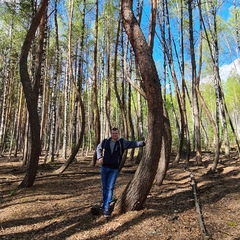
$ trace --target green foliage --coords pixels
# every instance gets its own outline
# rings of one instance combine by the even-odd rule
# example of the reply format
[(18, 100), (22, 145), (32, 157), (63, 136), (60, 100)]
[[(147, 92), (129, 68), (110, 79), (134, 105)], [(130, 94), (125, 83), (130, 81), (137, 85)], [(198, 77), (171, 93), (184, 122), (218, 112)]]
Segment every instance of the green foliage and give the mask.
[[(122, 115), (115, 94), (113, 78), (113, 74), (116, 39), (123, 40), (118, 46), (118, 56), (116, 69), (117, 75), (117, 88), (120, 94), (124, 91), (123, 103), (127, 106), (128, 98), (128, 82), (124, 79), (123, 60), (123, 54), (127, 54), (126, 58), (127, 64), (132, 65), (132, 80), (139, 84), (134, 78), (136, 69), (131, 61), (135, 59), (124, 31), (119, 34), (123, 36), (117, 36), (117, 27), (119, 19), (119, 1), (99, 1), (98, 47), (97, 66), (98, 98), (99, 106), (105, 106), (106, 80), (109, 76), (111, 83), (111, 119), (113, 124), (119, 124), (122, 120)], [(19, 69), (19, 60), (22, 44), (32, 20), (32, 11), (31, 0), (21, 0), (19, 5), (10, 1), (0, 5), (1, 18), (0, 23), (0, 77), (6, 72), (12, 76), (13, 84), (9, 92), (8, 98), (13, 100), (10, 111), (11, 119), (7, 136), (7, 147), (9, 147), (14, 120), (14, 115), (18, 106), (20, 82)], [(82, 0), (75, 0), (72, 22), (71, 45), (72, 43), (71, 56), (74, 80), (78, 79), (78, 65), (80, 60), (82, 65), (81, 71), (83, 82), (82, 90), (88, 124), (92, 127), (93, 120), (92, 103), (93, 56), (96, 14), (95, 1), (86, 1), (86, 7)], [(238, 22), (235, 17), (239, 15), (239, 8), (230, 8), (230, 18), (226, 20), (218, 14), (220, 10), (219, 1), (215, 0), (212, 6), (210, 0), (201, 5), (204, 20), (211, 47), (214, 39), (219, 41), (219, 58), (229, 58), (229, 50), (233, 53), (237, 49), (236, 32)], [(191, 79), (191, 63), (189, 57), (189, 14), (184, 1), (181, 9), (179, 0), (168, 1), (171, 37), (168, 34), (166, 25), (162, 26), (166, 31), (166, 39), (170, 38), (176, 45), (176, 53), (173, 49), (173, 63), (176, 68), (177, 78), (181, 79), (179, 67), (177, 61), (185, 60), (185, 77)], [(64, 107), (64, 80), (69, 77), (67, 62), (68, 51), (69, 11), (70, 0), (57, 1), (58, 36), (60, 51), (60, 58), (57, 87), (57, 116), (60, 129), (59, 133), (59, 142), (62, 143), (62, 134)], [(45, 99), (46, 109), (50, 108), (53, 81), (56, 68), (56, 34), (53, 2), (49, 1), (48, 14), (48, 27), (46, 61), (44, 80), (46, 91)], [(233, 74), (224, 85), (225, 98), (231, 116), (240, 116), (240, 109), (238, 99), (240, 95), (239, 76)], [(166, 106), (170, 119), (174, 146), (177, 147), (179, 143), (179, 137), (175, 121), (180, 121), (180, 113), (175, 94), (171, 103), (170, 94), (167, 94)], [(212, 83), (203, 81), (200, 87), (203, 97), (214, 119), (216, 112), (216, 104), (215, 91)], [(213, 75), (213, 65), (205, 32), (203, 38), (203, 61), (201, 77)], [(194, 35), (196, 59), (198, 55), (199, 41), (199, 14), (198, 9), (194, 7)], [(71, 131), (72, 112), (75, 95), (72, 81), (69, 85), (68, 119), (69, 123), (69, 136)], [(213, 131), (210, 125), (205, 112), (200, 105), (201, 119), (209, 137), (209, 142), (213, 141)], [(137, 91), (132, 88), (131, 114), (135, 125), (137, 124)], [(193, 131), (192, 112), (190, 102), (186, 94), (186, 109), (190, 135)], [(148, 115), (147, 101), (142, 98), (141, 103), (145, 135), (148, 135), (146, 126)], [(148, 36), (149, 20), (145, 7), (141, 25), (145, 36)], [(164, 68), (162, 59), (158, 54), (157, 58), (159, 75), (164, 75)], [(213, 10), (217, 10), (217, 37), (213, 31)], [(154, 47), (154, 54), (163, 48), (161, 40), (156, 37)], [(87, 145), (94, 138), (94, 132), (91, 128), (91, 134), (84, 136)], [(183, 37), (184, 56), (180, 56), (179, 44), (182, 35)], [(83, 53), (79, 52), (82, 33), (84, 36)], [(48, 139), (49, 134), (46, 125), (43, 139)], [(191, 97), (191, 80), (187, 81), (190, 99)], [(31, 69), (33, 60), (30, 55), (29, 62), (29, 70)], [(156, 26), (156, 36), (160, 37), (159, 26)], [(180, 20), (183, 21), (183, 31), (180, 31)], [(2, 93), (3, 84), (0, 78), (0, 93)], [(99, 110), (101, 115), (105, 115), (104, 108)], [(180, 16), (180, 10), (184, 10), (182, 20)], [(84, 8), (85, 6), (85, 21), (83, 26)], [(176, 120), (173, 112), (172, 103), (176, 114)], [(124, 81), (125, 86), (122, 90), (122, 81)], [(236, 117), (234, 124), (239, 125)], [(50, 120), (46, 116), (46, 122)], [(107, 61), (110, 57), (109, 66)], [(161, 52), (161, 57), (165, 54)], [(37, 32), (35, 41), (38, 37)]]
[(228, 108), (230, 112), (234, 111), (240, 114), (239, 98), (240, 94), (240, 77), (238, 74), (234, 74), (229, 77), (224, 85), (224, 90), (226, 97), (225, 97)]
[[(240, 77), (238, 74), (234, 73), (228, 78), (224, 85), (225, 98), (227, 107), (230, 114), (231, 119), (234, 124), (236, 133), (239, 133), (239, 124), (240, 118), (239, 120), (240, 112), (239, 98), (240, 94)], [(235, 140), (234, 139), (233, 134), (230, 127), (228, 127), (230, 135), (229, 133), (229, 135), (230, 141), (234, 144), (235, 144)]]

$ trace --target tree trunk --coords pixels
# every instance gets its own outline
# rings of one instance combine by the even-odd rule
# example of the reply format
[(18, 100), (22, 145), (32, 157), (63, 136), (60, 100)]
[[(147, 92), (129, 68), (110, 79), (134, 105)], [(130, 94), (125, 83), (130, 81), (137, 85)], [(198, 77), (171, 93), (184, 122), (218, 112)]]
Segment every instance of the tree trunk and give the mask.
[[(176, 157), (175, 162), (179, 162), (181, 158), (183, 150), (184, 140), (184, 133), (186, 136), (186, 160), (188, 163), (190, 156), (190, 139), (187, 118), (185, 103), (185, 95), (181, 96), (181, 93), (178, 85), (178, 81), (177, 76), (174, 65), (173, 56), (172, 37), (170, 23), (168, 6), (168, 2), (166, 0), (162, 2), (162, 19), (161, 24), (162, 22), (161, 30), (162, 42), (163, 40), (164, 53), (167, 57), (168, 61), (168, 64), (171, 72), (171, 76), (173, 81), (174, 86), (174, 90), (178, 105), (180, 113), (180, 127), (178, 124), (178, 120), (176, 117), (176, 125), (178, 128), (178, 132), (180, 140), (179, 146), (178, 149), (178, 153)], [(165, 33), (165, 28), (167, 28), (167, 33)], [(182, 76), (184, 79), (184, 76), (182, 72)], [(167, 34), (168, 38), (167, 40), (166, 36)], [(183, 90), (185, 90), (184, 87), (183, 85)], [(176, 54), (179, 54), (176, 52), (175, 50)]]
[(49, 141), (49, 153), (51, 162), (55, 161), (54, 160), (54, 158), (56, 143), (56, 111), (57, 105), (56, 107), (57, 91), (57, 84), (59, 77), (59, 67), (60, 49), (59, 44), (58, 29), (57, 10), (57, 0), (55, 0), (55, 11), (54, 18), (56, 37), (55, 36), (56, 44), (56, 55), (55, 59), (56, 65), (53, 80), (52, 86), (51, 97), (50, 117), (51, 121), (50, 122), (51, 127), (49, 130), (50, 134)]
[(84, 105), (82, 100), (80, 96), (78, 95), (80, 103), (82, 119), (81, 123), (81, 130), (80, 135), (78, 139), (77, 143), (72, 149), (71, 155), (70, 156), (66, 162), (58, 169), (54, 172), (58, 174), (60, 173), (63, 173), (73, 161), (75, 158), (83, 141), (85, 126), (85, 114)]
[(81, 129), (78, 140), (74, 146), (73, 146), (71, 154), (67, 161), (60, 168), (55, 171), (55, 173), (60, 174), (58, 173), (63, 173), (73, 161), (78, 153), (79, 149), (83, 142), (84, 135), (85, 129), (85, 112), (84, 103), (82, 99), (82, 86), (83, 74), (82, 70), (83, 58), (84, 38), (85, 19), (86, 1), (84, 0), (83, 18), (82, 27), (80, 46), (80, 53), (78, 68), (78, 77), (77, 86), (74, 85), (74, 89), (76, 94), (75, 104), (77, 103), (80, 108), (82, 120), (81, 118), (81, 124), (80, 129)]
[(172, 143), (172, 138), (170, 122), (168, 116), (167, 110), (164, 104), (164, 120), (163, 135), (162, 144), (161, 155), (160, 159), (156, 176), (155, 180), (155, 184), (159, 186), (161, 185), (166, 175), (167, 170), (169, 165), (171, 153)]
[(156, 19), (157, 5), (156, 7), (157, 1), (155, 0), (151, 0), (151, 8), (150, 25), (148, 39), (148, 44), (151, 50), (151, 52), (153, 52), (154, 40), (155, 33)]
[(22, 116), (23, 108), (22, 104), (23, 96), (23, 91), (21, 87), (20, 94), (18, 100), (18, 114), (17, 118), (16, 133), (16, 137), (15, 141), (16, 141), (14, 152), (14, 157), (17, 157), (17, 153), (19, 148), (20, 143), (19, 145), (20, 133), (20, 128)]
[[(105, 133), (108, 133), (108, 130), (112, 128), (111, 119), (111, 88), (112, 90), (111, 81), (111, 60), (111, 49), (110, 40), (111, 38), (110, 29), (108, 25), (107, 31), (107, 35), (106, 44), (107, 42), (106, 59), (107, 63), (106, 64), (107, 68), (106, 85), (106, 91), (105, 104), (106, 120), (105, 129), (104, 127)], [(110, 15), (107, 20), (110, 22)], [(105, 136), (104, 137), (105, 139)]]
[(192, 78), (192, 109), (193, 113), (194, 129), (194, 146), (196, 146), (196, 162), (199, 163), (201, 162), (201, 138), (200, 125), (199, 110), (199, 106), (197, 94), (196, 89), (198, 85), (199, 85), (198, 80), (196, 73), (196, 67), (195, 50), (194, 46), (193, 25), (193, 13), (192, 4), (193, 4), (191, 0), (187, 2), (189, 18), (189, 32), (190, 52), (191, 58)]
[(20, 75), (27, 104), (29, 114), (29, 118), (31, 135), (31, 152), (28, 167), (24, 178), (19, 187), (31, 187), (34, 183), (38, 167), (39, 156), (41, 152), (40, 131), (40, 125), (39, 121), (37, 108), (38, 92), (34, 91), (35, 89), (32, 87), (29, 75), (28, 70), (27, 60), (30, 47), (35, 35), (35, 33), (40, 23), (42, 17), (45, 13), (48, 1), (46, 0), (42, 0), (38, 10), (34, 18), (26, 37), (22, 47), (20, 59)]
[[(95, 31), (94, 49), (94, 53), (93, 80), (93, 88), (92, 86), (93, 92), (93, 97), (94, 117), (94, 134), (95, 132), (94, 139), (94, 148), (95, 150), (100, 141), (100, 135), (101, 131), (100, 122), (100, 116), (98, 102), (98, 98), (97, 73), (97, 65), (98, 45), (98, 0), (96, 0), (95, 4), (96, 6), (96, 12)], [(96, 151), (93, 156), (92, 162), (92, 166), (94, 166), (96, 163)]]
[(150, 49), (132, 10), (132, 0), (122, 0), (121, 2), (122, 6), (121, 11), (124, 27), (128, 36), (136, 56), (136, 58), (143, 81), (144, 89), (145, 90), (148, 104), (148, 135), (146, 148), (141, 162), (133, 178), (124, 190), (123, 194), (118, 201), (116, 207), (116, 212), (119, 213), (134, 210), (138, 210), (142, 208), (144, 203), (151, 188), (155, 177), (160, 156), (162, 142), (163, 130), (162, 121), (163, 123), (163, 109), (161, 91), (160, 82)]
[(199, 66), (198, 79), (198, 83), (196, 87), (196, 92), (199, 100), (208, 118), (213, 129), (214, 134), (215, 152), (215, 156), (211, 170), (213, 172), (215, 172), (219, 159), (220, 150), (219, 137), (217, 126), (203, 98), (199, 89), (200, 78), (201, 74), (202, 62), (202, 29), (204, 24), (203, 23), (202, 12), (201, 5), (201, 1), (200, 1), (198, 6), (200, 15), (200, 32), (199, 57)]

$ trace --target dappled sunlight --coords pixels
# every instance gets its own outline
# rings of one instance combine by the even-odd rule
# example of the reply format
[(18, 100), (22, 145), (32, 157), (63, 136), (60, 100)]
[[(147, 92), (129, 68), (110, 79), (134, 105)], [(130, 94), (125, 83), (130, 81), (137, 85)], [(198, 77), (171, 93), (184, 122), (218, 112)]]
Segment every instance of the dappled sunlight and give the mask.
[[(16, 190), (16, 186), (24, 175), (23, 171), (19, 171), (20, 165), (18, 161), (7, 162), (4, 158), (0, 158), (1, 172), (1, 196), (0, 219), (1, 225), (0, 236), (4, 239), (64, 239), (73, 240), (116, 239), (120, 240), (131, 239), (189, 239), (189, 235), (195, 240), (201, 239), (201, 233), (195, 207), (189, 174), (193, 173), (197, 183), (199, 200), (208, 233), (215, 239), (226, 239), (233, 240), (239, 232), (239, 216), (235, 213), (240, 211), (239, 201), (240, 197), (239, 190), (240, 179), (239, 164), (234, 158), (228, 159), (224, 157), (219, 165), (219, 171), (212, 175), (207, 174), (206, 166), (212, 164), (210, 158), (205, 157), (203, 161), (207, 161), (211, 164), (203, 163), (199, 167), (192, 159), (186, 169), (182, 163), (171, 165), (161, 186), (153, 185), (142, 210), (138, 211), (133, 211), (120, 215), (113, 214), (109, 220), (100, 215), (91, 215), (91, 207), (101, 202), (101, 188), (99, 166), (94, 167), (90, 166), (91, 158), (81, 159), (71, 165), (67, 171), (59, 175), (53, 174), (54, 170), (60, 166), (58, 162), (43, 167), (40, 161), (40, 171), (33, 187), (24, 189)], [(119, 197), (135, 172), (137, 165), (126, 166), (123, 169), (117, 180), (114, 198)]]

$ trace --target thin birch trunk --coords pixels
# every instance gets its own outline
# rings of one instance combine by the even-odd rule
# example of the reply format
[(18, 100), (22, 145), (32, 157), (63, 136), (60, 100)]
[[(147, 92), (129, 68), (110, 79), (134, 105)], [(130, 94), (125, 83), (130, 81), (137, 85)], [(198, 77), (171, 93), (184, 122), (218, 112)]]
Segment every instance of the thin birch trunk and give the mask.
[[(175, 69), (173, 62), (173, 54), (172, 37), (170, 23), (168, 6), (168, 2), (163, 0), (162, 5), (162, 15), (161, 17), (165, 19), (165, 15), (166, 17), (166, 22), (162, 20), (162, 23), (166, 23), (166, 26), (164, 25), (160, 27), (161, 33), (161, 38), (164, 49), (164, 53), (167, 57), (169, 67), (174, 86), (174, 90), (178, 105), (180, 113), (180, 131), (178, 131), (180, 140), (179, 144), (178, 153), (175, 159), (176, 164), (180, 161), (182, 154), (183, 150), (183, 146), (184, 134), (185, 132), (186, 138), (186, 162), (188, 162), (190, 157), (190, 139), (188, 126), (187, 119), (186, 110), (185, 105), (184, 107), (185, 102), (182, 98), (176, 74)], [(178, 122), (177, 118), (176, 121), (176, 125), (177, 127)], [(168, 38), (167, 40), (166, 36), (167, 33)], [(165, 27), (166, 29), (166, 35), (165, 33)], [(160, 22), (161, 24), (161, 19)]]

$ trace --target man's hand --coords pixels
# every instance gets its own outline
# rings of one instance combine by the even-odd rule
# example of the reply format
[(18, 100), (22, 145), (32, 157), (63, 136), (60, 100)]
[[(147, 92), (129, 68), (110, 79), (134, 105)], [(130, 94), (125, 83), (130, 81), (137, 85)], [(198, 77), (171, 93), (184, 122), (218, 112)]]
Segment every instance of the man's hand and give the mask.
[(99, 158), (98, 161), (98, 163), (102, 165), (103, 163), (103, 158)]

